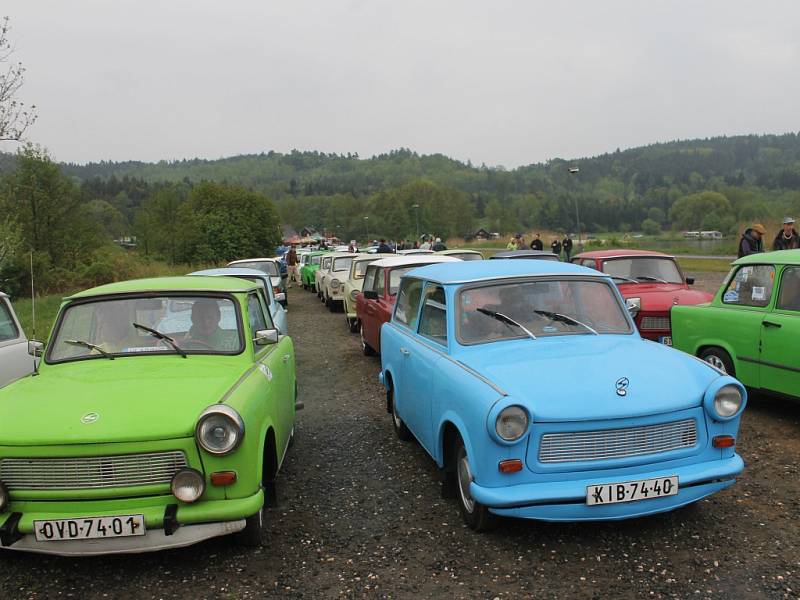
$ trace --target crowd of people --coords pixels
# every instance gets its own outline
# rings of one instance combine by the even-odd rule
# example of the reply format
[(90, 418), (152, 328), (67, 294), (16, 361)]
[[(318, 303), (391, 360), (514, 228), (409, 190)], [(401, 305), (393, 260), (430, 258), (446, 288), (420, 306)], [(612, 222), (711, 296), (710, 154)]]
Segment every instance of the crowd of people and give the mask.
[[(528, 249), (540, 251), (544, 251), (544, 244), (539, 233), (535, 234), (529, 245), (526, 242), (523, 235), (519, 233), (512, 237), (506, 246), (507, 250), (519, 250)], [(551, 241), (550, 248), (551, 252), (561, 258), (563, 251), (564, 260), (568, 262), (571, 259), (573, 247), (573, 241), (567, 233), (563, 239), (555, 238)]]
[[(758, 253), (765, 252), (764, 243), (764, 237), (767, 233), (766, 229), (763, 224), (757, 223), (746, 229), (740, 238), (737, 256), (740, 257)], [(786, 217), (783, 221), (783, 225), (774, 238), (771, 249), (775, 251), (780, 250), (796, 249), (800, 248), (800, 235), (794, 227), (795, 221), (794, 217)]]

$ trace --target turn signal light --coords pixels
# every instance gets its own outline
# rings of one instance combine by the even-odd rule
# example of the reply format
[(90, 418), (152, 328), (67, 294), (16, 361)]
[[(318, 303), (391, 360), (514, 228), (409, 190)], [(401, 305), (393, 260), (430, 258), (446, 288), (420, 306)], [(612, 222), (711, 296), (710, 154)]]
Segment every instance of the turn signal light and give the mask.
[(513, 473), (521, 471), (523, 467), (523, 462), (519, 459), (512, 459), (501, 461), (498, 465), (499, 470), (501, 473), (508, 474)]
[(237, 475), (235, 471), (224, 471), (218, 472), (211, 473), (210, 478), (212, 485), (217, 486), (223, 486), (230, 485), (236, 482), (237, 478)]
[(718, 448), (730, 448), (735, 446), (735, 437), (728, 435), (721, 435), (719, 436), (715, 436), (712, 441), (713, 447)]

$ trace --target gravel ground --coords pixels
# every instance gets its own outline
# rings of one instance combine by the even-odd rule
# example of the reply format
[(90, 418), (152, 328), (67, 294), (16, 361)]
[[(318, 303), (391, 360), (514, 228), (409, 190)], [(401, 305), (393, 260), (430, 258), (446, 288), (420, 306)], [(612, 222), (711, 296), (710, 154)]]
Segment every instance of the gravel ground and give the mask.
[(11, 553), (0, 554), (0, 598), (177, 598), (302, 597), (607, 598), (800, 597), (800, 501), (797, 458), (800, 453), (800, 406), (771, 399), (753, 399), (744, 416), (739, 447), (749, 466), (737, 485), (693, 506), (667, 514), (618, 523), (556, 524), (506, 520), (491, 534), (476, 534), (462, 525), (455, 501), (441, 500), (436, 467), (418, 445), (400, 442), (393, 433), (378, 378), (379, 359), (362, 357), (356, 337), (347, 331), (342, 313), (330, 314), (311, 293), (291, 291), (290, 328), (297, 345), (300, 393), (307, 409), (299, 414), (297, 440), (279, 477), (280, 505), (269, 512), (270, 543), (261, 550), (242, 550), (223, 538), (184, 549), (140, 556), (70, 559)]

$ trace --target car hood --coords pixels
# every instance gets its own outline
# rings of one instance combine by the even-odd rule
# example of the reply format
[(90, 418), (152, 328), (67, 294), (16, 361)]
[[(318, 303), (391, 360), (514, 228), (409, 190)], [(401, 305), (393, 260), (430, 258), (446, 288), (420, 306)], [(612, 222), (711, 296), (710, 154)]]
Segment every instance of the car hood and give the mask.
[(713, 298), (712, 294), (697, 290), (692, 290), (681, 284), (623, 284), (619, 285), (619, 289), (624, 298), (641, 297), (641, 311), (668, 312), (673, 305), (693, 305), (710, 302)]
[[(177, 438), (192, 436), (198, 415), (207, 407), (221, 400), (240, 378), (244, 371), (240, 357), (228, 357), (191, 355), (186, 359), (171, 355), (126, 357), (109, 360), (100, 358), (56, 365), (46, 365), (38, 376), (26, 377), (0, 391), (0, 445), (44, 445), (122, 442)], [(84, 423), (86, 415), (96, 414), (94, 422)]]
[[(532, 339), (524, 339), (473, 346), (458, 359), (504, 391), (512, 398), (528, 407), (534, 421), (567, 421), (600, 420), (651, 415), (700, 406), (706, 389), (720, 374), (704, 363), (679, 351), (642, 339), (637, 336), (607, 335), (596, 336), (587, 334)], [(624, 378), (629, 382), (624, 396), (617, 394), (617, 381)]]

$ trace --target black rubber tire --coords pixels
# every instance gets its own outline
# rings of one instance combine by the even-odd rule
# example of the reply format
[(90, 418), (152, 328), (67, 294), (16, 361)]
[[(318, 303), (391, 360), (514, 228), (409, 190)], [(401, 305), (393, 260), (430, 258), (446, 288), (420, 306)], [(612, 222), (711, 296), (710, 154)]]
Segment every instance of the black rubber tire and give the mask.
[(460, 512), (465, 523), (476, 532), (487, 532), (497, 526), (498, 517), (489, 512), (488, 508), (470, 497), (468, 490), (468, 484), (472, 481), (469, 461), (463, 441), (459, 435), (455, 441), (455, 446), (452, 455), (454, 463), (451, 467), (455, 473), (457, 485), (457, 500)]
[(717, 347), (705, 348), (698, 357), (719, 369), (723, 370), (730, 376), (735, 377), (735, 368), (732, 360), (728, 352), (721, 348)]
[(252, 548), (261, 547), (266, 543), (266, 534), (264, 524), (264, 508), (262, 507), (258, 513), (247, 518), (245, 528), (236, 534), (236, 540), (239, 545)]
[(398, 438), (403, 441), (409, 441), (413, 439), (413, 435), (397, 413), (395, 408), (394, 397), (394, 388), (392, 383), (387, 391), (387, 407), (389, 410), (391, 417), (393, 428)]
[(359, 330), (359, 322), (357, 318), (353, 318), (352, 320), (348, 319), (347, 319), (349, 331), (352, 333), (357, 333)]
[(362, 351), (365, 356), (374, 356), (376, 353), (374, 349), (368, 344), (366, 342), (363, 335), (363, 325), (359, 323), (359, 332)]

